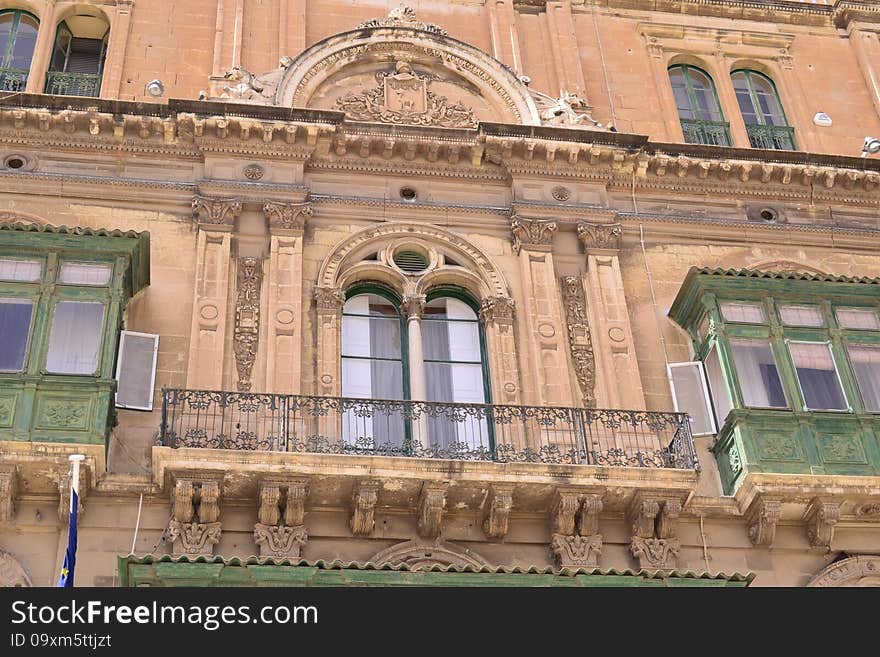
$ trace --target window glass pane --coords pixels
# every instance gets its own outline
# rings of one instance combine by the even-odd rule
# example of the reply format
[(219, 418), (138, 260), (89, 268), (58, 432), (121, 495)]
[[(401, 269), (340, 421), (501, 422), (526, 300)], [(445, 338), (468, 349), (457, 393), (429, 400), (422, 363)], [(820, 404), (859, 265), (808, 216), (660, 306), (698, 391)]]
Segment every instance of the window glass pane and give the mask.
[(712, 400), (716, 417), (716, 423), (719, 429), (722, 427), (731, 408), (731, 404), (725, 384), (723, 375), (720, 365), (717, 349), (714, 345), (707, 355), (704, 361)]
[(825, 343), (807, 343), (791, 342), (789, 346), (803, 395), (805, 404), (808, 409), (825, 410), (847, 410), (848, 406), (836, 371), (829, 345)]
[(880, 320), (878, 317), (877, 312), (871, 309), (836, 309), (836, 315), (838, 322), (842, 328), (853, 329), (880, 330)]
[(343, 310), (342, 335), (342, 355), (377, 358), (401, 359), (401, 327), (399, 314), (391, 302), (377, 295), (368, 295), (353, 296), (346, 303)]
[(793, 306), (779, 306), (779, 312), (782, 323), (789, 326), (814, 327), (820, 327), (824, 326), (824, 320), (819, 309), (815, 307)]
[(25, 14), (20, 14), (20, 18), (18, 28), (14, 38), (14, 43), (12, 48), (10, 65), (12, 68), (25, 69), (29, 70), (35, 47), (38, 28), (37, 21), (31, 17)]
[(25, 299), (4, 298), (0, 300), (0, 337), (0, 371), (22, 371), (27, 349), (30, 325), (33, 308), (33, 302)]
[(107, 264), (98, 264), (76, 263), (66, 262), (62, 263), (59, 275), (59, 282), (64, 284), (83, 285), (108, 285), (111, 275), (111, 266)]
[(873, 412), (880, 412), (880, 346), (874, 345), (848, 345), (848, 352), (866, 410)]
[(731, 340), (730, 343), (744, 404), (748, 406), (780, 408), (787, 408), (787, 404), (775, 359), (769, 342), (765, 340)]
[(104, 307), (102, 303), (62, 301), (56, 304), (51, 329), (46, 365), (47, 371), (55, 373), (84, 374), (93, 374), (97, 368), (102, 334)]
[(669, 363), (668, 369), (672, 385), (676, 411), (687, 413), (690, 417), (694, 435), (704, 435), (713, 433), (713, 426), (710, 409), (708, 405), (704, 378), (700, 362), (688, 362), (686, 363)]
[(476, 362), (481, 362), (481, 353), (479, 335), (479, 326), (475, 312), (469, 305), (455, 298), (438, 298), (426, 305), (422, 327), (423, 351), (425, 360), (446, 360)]
[(31, 282), (39, 281), (41, 277), (42, 269), (40, 260), (27, 260), (5, 259), (0, 259), (0, 280)]
[(699, 112), (698, 118), (703, 120), (720, 121), (721, 119), (720, 109), (715, 98), (713, 83), (709, 77), (701, 72), (691, 68), (688, 71), (688, 76), (691, 82), (692, 88), (697, 101)]
[(757, 303), (746, 303), (724, 302), (720, 304), (722, 315), (726, 321), (744, 323), (766, 323), (766, 318), (763, 306)]

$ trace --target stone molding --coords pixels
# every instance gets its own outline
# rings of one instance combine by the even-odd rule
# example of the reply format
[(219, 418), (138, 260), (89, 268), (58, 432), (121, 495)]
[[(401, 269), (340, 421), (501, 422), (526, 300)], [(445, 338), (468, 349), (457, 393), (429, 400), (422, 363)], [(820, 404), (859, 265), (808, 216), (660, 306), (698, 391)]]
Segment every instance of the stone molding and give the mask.
[(806, 587), (880, 587), (880, 556), (874, 555), (856, 555), (836, 562), (826, 567), (811, 580)]
[(16, 465), (12, 464), (0, 464), (0, 523), (11, 521), (15, 515), (16, 505), (16, 497), (18, 493), (18, 469)]
[(478, 569), (491, 566), (490, 562), (480, 555), (468, 549), (446, 541), (424, 541), (416, 539), (399, 543), (381, 551), (368, 560), (369, 563), (394, 565), (405, 564), (413, 570), (429, 568), (436, 565), (463, 568), (467, 567)]

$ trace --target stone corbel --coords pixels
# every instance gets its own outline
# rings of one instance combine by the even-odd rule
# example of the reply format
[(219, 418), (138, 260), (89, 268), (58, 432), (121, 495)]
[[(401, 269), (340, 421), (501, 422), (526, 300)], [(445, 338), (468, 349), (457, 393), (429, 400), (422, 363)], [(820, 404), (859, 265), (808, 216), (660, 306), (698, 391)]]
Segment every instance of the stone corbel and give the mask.
[(356, 487), (353, 499), (352, 519), (350, 523), (352, 534), (362, 536), (369, 535), (373, 530), (375, 525), (374, 516), (374, 512), (378, 497), (378, 493), (379, 483), (375, 481), (365, 481), (359, 483)]
[(15, 499), (17, 494), (18, 480), (18, 473), (16, 465), (7, 465), (0, 465), (0, 522), (7, 522), (11, 521), (15, 513)]
[(269, 480), (262, 482), (260, 492), (260, 505), (257, 522), (254, 528), (254, 541), (260, 548), (260, 557), (291, 558), (299, 558), (309, 536), (304, 525), (305, 503), (308, 493), (308, 481), (304, 479), (291, 479), (289, 480)]
[(752, 503), (746, 513), (746, 518), (748, 525), (748, 534), (750, 540), (754, 546), (770, 547), (774, 541), (776, 528), (781, 512), (781, 500), (763, 496), (759, 496)]
[(234, 198), (214, 198), (197, 195), (192, 199), (192, 209), (193, 217), (197, 223), (204, 224), (218, 225), (222, 224), (231, 225), (242, 210), (242, 203), (240, 199)]
[(533, 250), (549, 251), (551, 246), (553, 237), (558, 227), (557, 222), (553, 221), (527, 218), (513, 213), (510, 224), (513, 237), (513, 251), (518, 254), (523, 247)]
[(436, 538), (440, 535), (442, 520), (446, 505), (446, 484), (437, 482), (425, 482), (421, 491), (418, 508), (418, 520), (417, 527), (419, 535), (423, 538)]
[(606, 224), (600, 224), (584, 222), (580, 222), (577, 226), (577, 233), (586, 251), (588, 252), (596, 250), (619, 250), (622, 232), (622, 227), (620, 223)]
[(551, 511), (553, 528), (553, 534), (562, 534), (569, 535), (574, 534), (575, 528), (576, 518), (580, 505), (580, 494), (575, 491), (560, 489), (556, 493), (555, 500)]
[(491, 486), (487, 497), (484, 503), (483, 520), (483, 530), (488, 538), (503, 538), (508, 533), (509, 525), (509, 515), (513, 505), (513, 485), (496, 484)]
[(221, 477), (214, 475), (202, 476), (198, 475), (188, 476), (176, 476), (172, 492), (172, 517), (169, 523), (168, 534), (172, 544), (172, 556), (212, 556), (215, 545), (219, 542), (221, 533), (221, 524), (219, 520), (220, 509)]
[(831, 551), (831, 545), (833, 540), (835, 527), (840, 517), (840, 506), (839, 502), (816, 497), (812, 500), (805, 514), (805, 519), (807, 523), (807, 535), (812, 547), (822, 549), (827, 552)]
[(269, 222), (270, 228), (280, 228), (299, 231), (305, 230), (304, 229), (307, 218), (313, 217), (314, 211), (309, 202), (297, 203), (286, 203), (266, 202), (263, 207), (263, 211), (265, 216)]
[(643, 569), (672, 569), (676, 567), (676, 562), (680, 549), (680, 541), (676, 536), (678, 517), (682, 508), (680, 499), (637, 493), (634, 497), (628, 512), (628, 518), (632, 528), (631, 552)]
[(550, 545), (550, 550), (558, 566), (562, 568), (596, 567), (602, 550), (603, 538), (599, 530), (599, 517), (603, 507), (602, 495), (598, 493), (586, 493), (574, 491), (558, 490), (553, 509), (553, 532)]

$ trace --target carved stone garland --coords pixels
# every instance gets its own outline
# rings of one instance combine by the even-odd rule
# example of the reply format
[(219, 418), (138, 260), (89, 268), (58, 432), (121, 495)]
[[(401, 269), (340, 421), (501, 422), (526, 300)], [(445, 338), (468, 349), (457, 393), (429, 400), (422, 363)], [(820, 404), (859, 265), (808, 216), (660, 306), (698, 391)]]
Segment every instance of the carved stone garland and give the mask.
[(220, 482), (216, 480), (206, 480), (194, 478), (177, 478), (172, 494), (172, 516), (168, 529), (168, 536), (172, 543), (172, 556), (212, 556), (215, 545), (220, 541), (221, 525), (219, 521), (219, 512)]
[(553, 509), (553, 527), (550, 550), (558, 566), (570, 568), (587, 567), (596, 567), (602, 550), (603, 538), (599, 530), (599, 516), (603, 508), (602, 495), (598, 493), (586, 493), (558, 489)]
[(305, 503), (308, 493), (308, 482), (304, 479), (292, 479), (286, 480), (261, 482), (259, 519), (254, 528), (254, 539), (260, 550), (260, 557), (291, 558), (298, 558), (302, 556), (302, 549), (308, 541), (308, 534), (304, 525)]
[(677, 523), (682, 508), (680, 499), (656, 497), (650, 495), (636, 494), (630, 507), (628, 514), (632, 527), (631, 553), (638, 559), (641, 568), (652, 569), (674, 569), (680, 549), (680, 540), (676, 537)]
[(586, 302), (582, 282), (579, 276), (568, 276), (561, 279), (562, 296), (567, 318), (569, 343), (575, 372), (583, 397), (583, 402), (586, 407), (594, 407), (596, 402), (595, 393), (595, 359), (586, 309)]
[(235, 312), (234, 337), (233, 347), (238, 375), (237, 389), (241, 392), (249, 392), (252, 386), (251, 377), (256, 356), (259, 338), (260, 308), (260, 292), (262, 277), (262, 263), (258, 258), (250, 257), (238, 258), (237, 289), (237, 296)]

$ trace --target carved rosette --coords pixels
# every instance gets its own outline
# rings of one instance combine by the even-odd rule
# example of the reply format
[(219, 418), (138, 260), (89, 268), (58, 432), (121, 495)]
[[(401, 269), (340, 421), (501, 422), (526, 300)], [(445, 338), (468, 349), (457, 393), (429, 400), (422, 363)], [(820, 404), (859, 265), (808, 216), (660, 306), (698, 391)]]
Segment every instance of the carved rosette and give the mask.
[(251, 377), (259, 340), (260, 308), (260, 295), (262, 276), (262, 263), (258, 258), (250, 257), (238, 258), (237, 287), (233, 347), (238, 375), (237, 389), (241, 392), (249, 392), (252, 386)]
[(340, 314), (345, 301), (345, 293), (341, 288), (318, 286), (314, 288), (314, 296), (316, 303), (317, 310), (319, 314)]
[(749, 539), (754, 546), (768, 547), (773, 544), (777, 524), (781, 514), (781, 500), (759, 496), (751, 505), (746, 513)]
[(6, 522), (11, 521), (15, 513), (15, 498), (17, 493), (18, 477), (16, 465), (2, 465), (0, 468), (0, 522)]
[(240, 213), (242, 209), (242, 204), (240, 199), (234, 198), (214, 198), (197, 195), (192, 199), (192, 209), (193, 217), (199, 224), (208, 224), (219, 225), (221, 224), (232, 225), (235, 219)]
[(840, 517), (840, 503), (833, 501), (816, 498), (811, 501), (806, 513), (807, 529), (808, 538), (812, 547), (829, 551), (833, 540), (835, 527)]
[(599, 249), (602, 250), (618, 250), (620, 247), (620, 241), (622, 233), (622, 227), (620, 223), (610, 224), (597, 224), (585, 222), (580, 222), (577, 227), (577, 233), (587, 251)]
[(440, 535), (442, 520), (446, 505), (446, 485), (441, 483), (425, 483), (422, 488), (419, 505), (417, 528), (419, 535), (423, 538), (435, 538)]
[(583, 398), (583, 402), (586, 407), (594, 407), (596, 402), (595, 395), (595, 359), (586, 309), (586, 303), (582, 281), (578, 276), (568, 276), (561, 279), (562, 296), (567, 319), (569, 344), (575, 373)]
[(352, 534), (359, 536), (369, 535), (373, 530), (375, 525), (374, 512), (378, 497), (379, 482), (374, 481), (362, 482), (356, 487), (353, 498), (353, 505), (351, 523), (350, 523)]
[(312, 217), (314, 213), (310, 203), (286, 203), (266, 202), (263, 207), (264, 216), (269, 220), (270, 227), (274, 227), (292, 230), (304, 230), (306, 219)]
[(519, 253), (522, 248), (539, 248), (545, 250), (549, 249), (554, 235), (558, 227), (557, 222), (553, 221), (527, 218), (514, 214), (511, 218), (510, 224), (513, 237), (513, 248), (515, 253)]
[(172, 556), (212, 556), (215, 545), (219, 542), (222, 530), (219, 515), (220, 482), (212, 479), (203, 479), (196, 477), (182, 477), (176, 479), (172, 495), (172, 516), (168, 528), (168, 536), (172, 543)]
[(628, 517), (632, 527), (631, 552), (643, 569), (674, 569), (680, 549), (680, 541), (676, 536), (678, 518), (682, 509), (681, 500), (677, 498), (659, 497), (649, 494), (637, 493), (628, 511)]
[(481, 318), (485, 324), (494, 322), (498, 323), (509, 324), (513, 323), (515, 308), (515, 303), (512, 298), (503, 296), (495, 296), (484, 299), (481, 305), (480, 312)]
[(483, 529), (488, 538), (503, 538), (508, 532), (509, 515), (513, 505), (513, 485), (493, 485), (490, 489), (484, 506)]
[(254, 528), (254, 541), (260, 547), (260, 557), (291, 558), (298, 558), (302, 556), (302, 549), (308, 541), (308, 534), (304, 525), (305, 503), (308, 493), (308, 483), (307, 479), (268, 480), (261, 483), (258, 520)]

